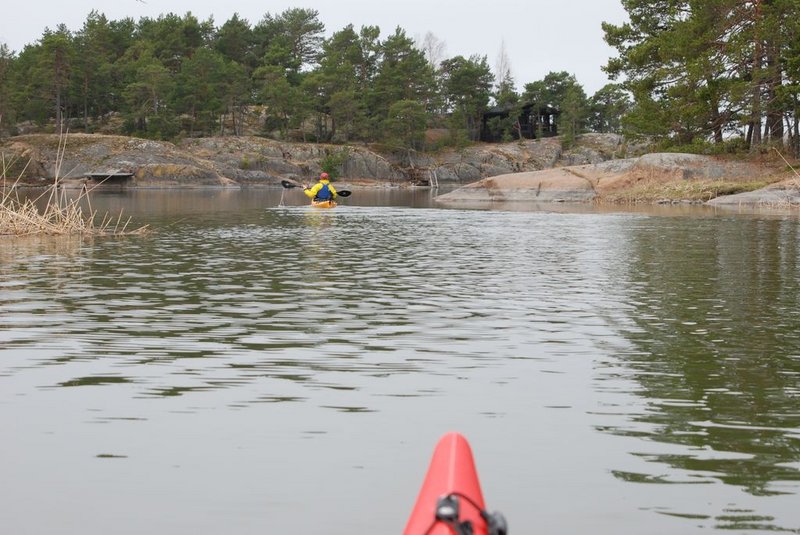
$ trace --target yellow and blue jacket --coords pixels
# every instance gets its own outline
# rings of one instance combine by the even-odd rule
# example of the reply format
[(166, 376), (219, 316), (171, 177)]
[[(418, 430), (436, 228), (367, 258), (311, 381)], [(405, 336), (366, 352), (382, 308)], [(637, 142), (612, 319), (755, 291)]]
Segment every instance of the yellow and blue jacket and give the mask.
[(333, 200), (338, 195), (334, 187), (331, 185), (329, 180), (323, 179), (310, 188), (306, 188), (304, 192), (309, 198), (316, 200)]

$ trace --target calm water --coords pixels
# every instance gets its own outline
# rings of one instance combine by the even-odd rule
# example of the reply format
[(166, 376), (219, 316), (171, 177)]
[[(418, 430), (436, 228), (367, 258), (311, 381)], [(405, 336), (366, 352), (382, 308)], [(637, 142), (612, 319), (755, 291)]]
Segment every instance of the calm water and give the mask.
[(800, 229), (797, 217), (725, 214), (699, 210), (627, 213), (558, 210), (481, 211), (433, 208), (429, 192), (358, 191), (336, 211), (311, 211), (294, 191), (157, 192), (95, 195), (92, 207), (133, 215), (135, 224), (149, 223), (156, 232), (145, 238), (0, 240), (0, 527), (8, 534), (306, 534), (401, 533), (436, 441), (446, 430), (462, 431), (473, 447), (489, 508), (505, 512), (513, 534), (649, 534), (800, 531)]

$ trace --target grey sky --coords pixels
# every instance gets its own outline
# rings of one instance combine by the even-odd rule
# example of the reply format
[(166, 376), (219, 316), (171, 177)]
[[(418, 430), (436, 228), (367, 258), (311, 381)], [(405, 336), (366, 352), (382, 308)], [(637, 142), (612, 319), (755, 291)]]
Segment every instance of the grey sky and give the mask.
[(71, 31), (79, 30), (91, 10), (95, 9), (111, 19), (153, 17), (170, 12), (181, 16), (190, 11), (201, 21), (211, 17), (219, 27), (236, 12), (254, 25), (267, 13), (278, 14), (291, 7), (316, 9), (328, 35), (352, 23), (356, 29), (364, 25), (378, 25), (383, 39), (399, 25), (411, 38), (421, 38), (429, 31), (446, 44), (446, 56), (484, 54), (494, 69), (503, 43), (519, 91), (526, 83), (541, 79), (550, 71), (566, 71), (574, 74), (590, 96), (608, 81), (601, 68), (615, 52), (602, 41), (601, 21), (619, 24), (627, 18), (619, 0), (460, 0), (295, 0), (291, 1), (263, 0), (258, 2), (246, 0), (117, 0), (102, 2), (98, 0), (24, 0), (9, 7), (0, 21), (0, 40), (16, 51), (37, 40), (46, 27), (54, 28), (64, 22)]

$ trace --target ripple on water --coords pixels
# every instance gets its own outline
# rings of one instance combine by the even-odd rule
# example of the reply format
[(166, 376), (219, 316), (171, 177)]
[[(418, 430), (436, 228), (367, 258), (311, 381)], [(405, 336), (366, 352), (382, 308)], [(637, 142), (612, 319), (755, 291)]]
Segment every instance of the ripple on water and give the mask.
[[(466, 427), (487, 441), (495, 484), (514, 490), (506, 497), (524, 516), (534, 501), (544, 511), (574, 509), (574, 497), (555, 502), (562, 490), (592, 489), (592, 502), (612, 517), (628, 518), (633, 508), (688, 522), (677, 526), (728, 529), (779, 529), (796, 527), (796, 513), (778, 497), (797, 493), (800, 479), (797, 450), (800, 415), (795, 404), (800, 387), (800, 281), (797, 232), (780, 221), (660, 218), (626, 214), (569, 214), (352, 207), (323, 213), (299, 207), (197, 216), (141, 239), (97, 241), (65, 250), (41, 250), (0, 263), (0, 408), (58, 430), (59, 412), (80, 433), (86, 407), (103, 407), (91, 420), (121, 435), (101, 435), (110, 445), (91, 443), (91, 457), (126, 456), (125, 463), (137, 463), (135, 447), (142, 436), (166, 437), (163, 448), (198, 433), (186, 457), (223, 454), (238, 475), (250, 473), (255, 449), (290, 458), (305, 447), (292, 437), (321, 441), (326, 449), (341, 440), (349, 445), (337, 453), (347, 457), (357, 436), (394, 458), (444, 424)], [(370, 458), (370, 477), (397, 466)], [(164, 484), (161, 473), (148, 471), (147, 453), (140, 449), (143, 474)], [(207, 421), (232, 435), (204, 433)], [(648, 517), (661, 532), (682, 531)], [(280, 479), (281, 467), (271, 465), (270, 481)], [(71, 407), (79, 407), (78, 424), (68, 419)], [(11, 446), (9, 458), (25, 454), (22, 447)], [(599, 522), (597, 533), (617, 531)], [(612, 485), (620, 494), (594, 491)], [(359, 495), (356, 479), (346, 494)]]

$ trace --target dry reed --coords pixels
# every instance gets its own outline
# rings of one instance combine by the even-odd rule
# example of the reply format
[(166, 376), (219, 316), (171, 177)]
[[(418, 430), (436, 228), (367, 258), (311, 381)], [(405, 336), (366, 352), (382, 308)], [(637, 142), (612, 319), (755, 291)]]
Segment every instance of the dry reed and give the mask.
[[(61, 166), (63, 162), (67, 136), (62, 134), (59, 139), (54, 182), (40, 195), (32, 199), (27, 196), (21, 198), (18, 185), (30, 162), (29, 160), (14, 182), (7, 185), (7, 170), (15, 163), (13, 159), (7, 163), (4, 153), (2, 157), (2, 197), (0, 201), (0, 235), (20, 236), (37, 235), (67, 235), (80, 234), (86, 236), (114, 236), (143, 234), (149, 231), (146, 225), (129, 230), (130, 217), (123, 221), (121, 212), (116, 218), (106, 214), (101, 217), (92, 209), (89, 194), (91, 190), (84, 187), (77, 198), (68, 199), (65, 190), (60, 187)], [(83, 203), (88, 204), (88, 211), (84, 212)]]
[(795, 169), (778, 149), (774, 148), (776, 152), (785, 163), (789, 167), (796, 177), (793, 181), (796, 188), (800, 189), (800, 173)]
[(601, 201), (613, 204), (639, 204), (691, 202), (702, 203), (720, 196), (752, 191), (768, 186), (768, 181), (735, 181), (703, 180), (662, 182), (645, 180), (621, 191), (605, 194)]

